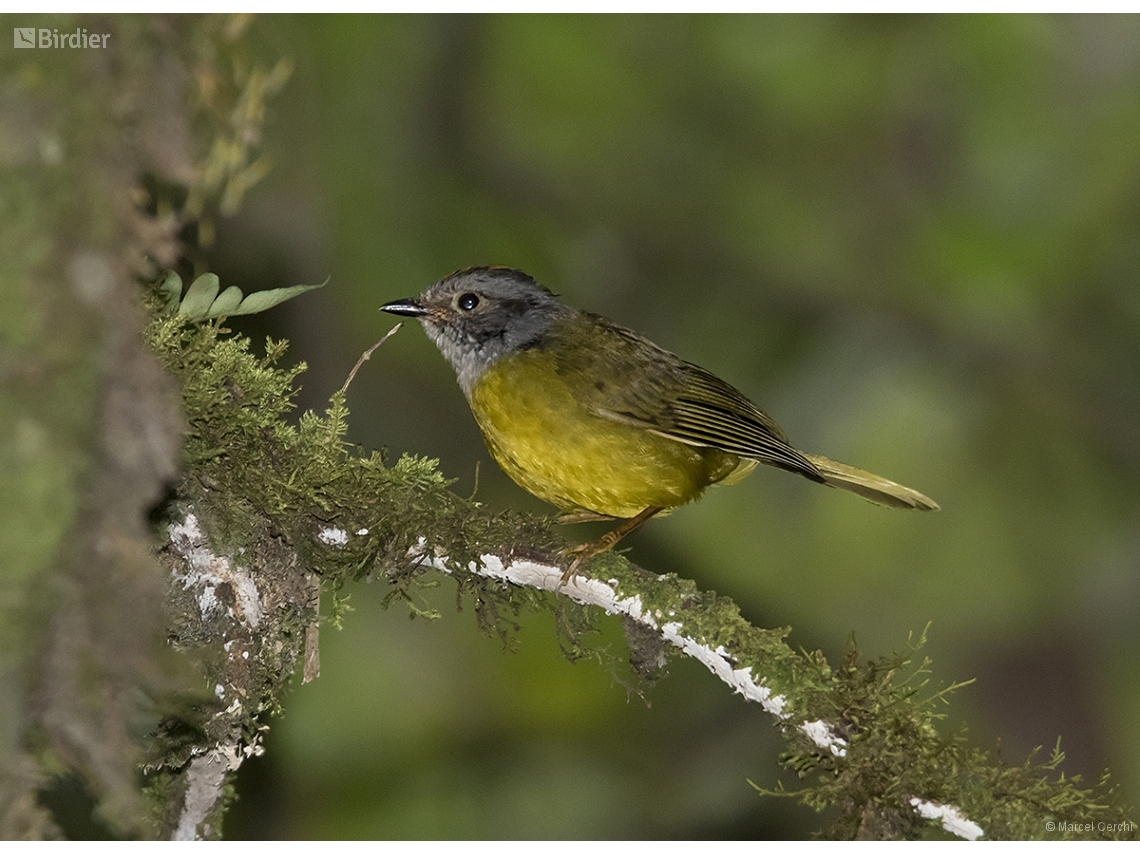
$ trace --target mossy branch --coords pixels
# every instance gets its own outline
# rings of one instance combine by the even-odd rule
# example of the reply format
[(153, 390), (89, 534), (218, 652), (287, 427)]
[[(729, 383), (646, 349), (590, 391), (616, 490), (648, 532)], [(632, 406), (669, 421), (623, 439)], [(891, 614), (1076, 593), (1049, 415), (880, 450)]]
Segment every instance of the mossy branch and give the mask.
[[(302, 365), (286, 371), (276, 366), (285, 344), (269, 341), (264, 358), (253, 355), (246, 339), (229, 335), (220, 322), (188, 323), (185, 318), (160, 313), (147, 330), (147, 340), (182, 387), (190, 429), (184, 451), (188, 466), (177, 491), (164, 558), (171, 570), (172, 638), (196, 659), (214, 693), (191, 729), (200, 738), (189, 744), (165, 735), (150, 767), (156, 793), (197, 768), (187, 758), (216, 757), (212, 807), (194, 802), (195, 818), (224, 810), (226, 782), (243, 757), (259, 751), (265, 712), (276, 708), (305, 638), (314, 643), (319, 591), (365, 575), (380, 576), (392, 586), (388, 601), (403, 601), (416, 613), (425, 614), (419, 591), (440, 571), (474, 594), (481, 626), (509, 638), (512, 617), (524, 609), (556, 608), (559, 597), (622, 617), (640, 629), (629, 633), (631, 662), (659, 664), (678, 652), (696, 658), (728, 685), (771, 715), (788, 745), (782, 761), (805, 782), (795, 797), (813, 808), (840, 807), (840, 817), (829, 833), (840, 838), (985, 837), (989, 839), (1135, 837), (1137, 831), (1104, 779), (1092, 788), (1053, 773), (1059, 757), (1012, 767), (938, 728), (953, 687), (931, 689), (928, 660), (914, 661), (926, 638), (918, 637), (901, 656), (862, 662), (854, 650), (835, 668), (819, 652), (795, 652), (785, 641), (789, 629), (761, 629), (746, 623), (733, 603), (680, 578), (649, 573), (616, 554), (600, 556), (587, 565), (588, 575), (562, 585), (561, 540), (548, 520), (488, 510), (451, 492), (435, 461), (405, 455), (389, 466), (382, 454), (350, 448), (343, 441), (348, 415), (341, 389), (322, 416), (306, 412), (295, 426), (286, 421)], [(185, 829), (186, 806), (167, 819), (168, 832)], [(171, 722), (170, 735), (188, 730)]]

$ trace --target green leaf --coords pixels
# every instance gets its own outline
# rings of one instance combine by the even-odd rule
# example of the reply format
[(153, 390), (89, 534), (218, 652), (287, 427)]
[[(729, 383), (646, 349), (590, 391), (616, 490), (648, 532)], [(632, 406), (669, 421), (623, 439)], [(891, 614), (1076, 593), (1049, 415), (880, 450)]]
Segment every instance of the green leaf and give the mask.
[(227, 288), (215, 299), (210, 307), (207, 317), (213, 318), (219, 316), (236, 314), (238, 308), (242, 301), (243, 297), (241, 289), (236, 286), (231, 286)]
[(322, 287), (328, 282), (327, 278), (325, 282), (315, 285), (299, 285), (257, 292), (251, 294), (243, 300), (238, 308), (229, 314), (236, 315), (252, 314), (264, 311), (302, 293)]
[(164, 310), (172, 313), (178, 309), (183, 284), (180, 276), (175, 271), (168, 271), (164, 280), (158, 289), (164, 298)]
[(218, 277), (212, 273), (207, 273), (198, 277), (190, 286), (179, 310), (179, 315), (188, 317), (194, 320), (201, 320), (207, 318), (211, 306), (218, 293), (220, 285)]

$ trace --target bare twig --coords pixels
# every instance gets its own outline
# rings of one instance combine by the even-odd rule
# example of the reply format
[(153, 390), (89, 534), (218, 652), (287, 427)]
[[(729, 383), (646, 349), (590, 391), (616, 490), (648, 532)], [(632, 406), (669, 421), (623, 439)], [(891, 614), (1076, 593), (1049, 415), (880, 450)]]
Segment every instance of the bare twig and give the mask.
[(350, 384), (363, 363), (369, 359), (374, 351), (402, 327), (403, 322), (399, 322), (375, 344), (363, 353), (350, 372), (344, 384), (340, 390), (342, 394), (346, 392)]

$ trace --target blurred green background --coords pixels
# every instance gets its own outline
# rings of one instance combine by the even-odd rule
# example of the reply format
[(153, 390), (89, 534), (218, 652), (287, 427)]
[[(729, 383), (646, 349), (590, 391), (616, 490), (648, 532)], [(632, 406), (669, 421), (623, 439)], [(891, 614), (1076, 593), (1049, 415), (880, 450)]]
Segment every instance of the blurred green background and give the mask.
[[(375, 308), (470, 263), (519, 266), (574, 304), (607, 315), (732, 382), (779, 420), (797, 446), (877, 472), (930, 494), (944, 509), (935, 515), (893, 513), (769, 468), (650, 525), (628, 541), (634, 561), (731, 596), (755, 624), (793, 627), (791, 643), (838, 657), (851, 635), (871, 657), (899, 650), (929, 622), (936, 683), (978, 678), (955, 696), (945, 731), (968, 725), (971, 740), (1017, 762), (1063, 735), (1064, 771), (1094, 780), (1109, 765), (1130, 803), (1140, 801), (1140, 50), (1140, 17), (511, 16), (261, 17), (249, 32), (267, 54), (292, 56), (296, 74), (268, 117), (265, 145), (275, 166), (236, 218), (221, 221), (209, 262), (225, 283), (249, 289), (332, 279), (329, 287), (287, 304), (250, 331), (289, 337), (292, 357), (309, 363), (300, 406), (320, 409), (362, 352), (394, 323)], [(294, 691), (268, 735), (266, 755), (243, 768), (229, 836), (360, 838), (804, 837), (826, 820), (786, 800), (760, 798), (747, 784), (797, 786), (778, 766), (773, 722), (691, 662), (676, 662), (644, 704), (595, 661), (566, 662), (549, 615), (523, 617), (516, 653), (478, 632), (471, 607), (456, 613), (454, 584), (447, 579), (427, 598), (443, 619), (409, 621), (405, 609), (380, 610), (383, 584), (354, 584), (343, 631), (322, 631), (322, 677)], [(352, 442), (437, 458), (463, 495), (475, 489), (488, 507), (546, 510), (491, 463), (448, 365), (412, 325), (381, 347), (351, 385)], [(620, 625), (605, 620), (597, 644), (622, 651)]]

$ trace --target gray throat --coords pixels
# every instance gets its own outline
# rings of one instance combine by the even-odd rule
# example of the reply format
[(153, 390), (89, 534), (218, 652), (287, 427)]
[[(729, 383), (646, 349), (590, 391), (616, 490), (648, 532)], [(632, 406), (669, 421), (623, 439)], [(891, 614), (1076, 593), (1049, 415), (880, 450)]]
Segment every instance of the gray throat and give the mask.
[(534, 345), (545, 333), (553, 321), (562, 316), (562, 312), (550, 313), (534, 313), (515, 318), (509, 328), (497, 335), (478, 337), (453, 328), (447, 330), (422, 318), (424, 330), (456, 372), (458, 382), (465, 396), (470, 400), (474, 384), (490, 366), (503, 357)]

